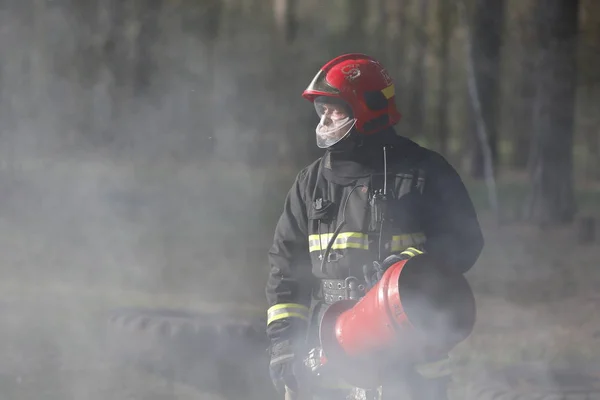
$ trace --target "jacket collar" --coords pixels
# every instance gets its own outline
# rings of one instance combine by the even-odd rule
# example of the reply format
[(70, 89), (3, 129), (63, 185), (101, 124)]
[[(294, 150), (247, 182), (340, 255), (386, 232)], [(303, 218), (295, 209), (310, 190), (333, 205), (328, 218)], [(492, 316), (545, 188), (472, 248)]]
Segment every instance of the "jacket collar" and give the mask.
[(341, 146), (335, 146), (327, 151), (323, 158), (323, 174), (326, 179), (338, 184), (347, 185), (351, 184), (362, 178), (366, 178), (374, 174), (382, 173), (384, 168), (384, 146), (386, 149), (388, 170), (392, 170), (396, 166), (405, 161), (409, 156), (421, 147), (411, 140), (397, 135), (392, 128), (369, 137), (362, 137), (355, 133), (350, 137), (346, 143), (340, 143)]

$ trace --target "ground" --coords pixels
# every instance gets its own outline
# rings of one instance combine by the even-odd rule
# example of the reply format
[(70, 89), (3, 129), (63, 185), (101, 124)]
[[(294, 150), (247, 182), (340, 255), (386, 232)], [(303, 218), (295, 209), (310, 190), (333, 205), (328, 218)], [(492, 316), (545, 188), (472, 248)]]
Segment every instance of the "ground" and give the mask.
[[(287, 178), (278, 189), (269, 186), (266, 174), (245, 183), (243, 194), (232, 192), (223, 197), (207, 193), (208, 178), (198, 182), (193, 170), (181, 169), (170, 178), (134, 174), (129, 169), (116, 174), (111, 163), (92, 168), (61, 166), (28, 169), (12, 172), (1, 214), (4, 230), (0, 235), (1, 260), (4, 274), (0, 287), (0, 351), (5, 361), (0, 364), (1, 390), (14, 400), (34, 398), (55, 399), (209, 399), (211, 395), (132, 369), (115, 368), (108, 359), (104, 339), (107, 312), (117, 307), (137, 305), (216, 311), (230, 309), (255, 315), (264, 312), (263, 286), (266, 268), (260, 265), (270, 238), (273, 218), (278, 214)], [(474, 333), (451, 354), (459, 386), (484, 370), (515, 363), (530, 362), (561, 366), (600, 365), (600, 317), (598, 313), (600, 274), (600, 241), (582, 246), (577, 241), (577, 226), (542, 230), (517, 221), (498, 226), (480, 205), (487, 246), (476, 266), (467, 275), (477, 295), (478, 319)], [(257, 207), (257, 216), (268, 220), (257, 233), (248, 228), (257, 221), (239, 212), (239, 205), (245, 202)], [(227, 280), (229, 267), (245, 278), (232, 282)], [(240, 246), (228, 251), (224, 242), (235, 239)], [(588, 198), (583, 214), (598, 209)], [(220, 219), (228, 229), (216, 233)], [(208, 210), (199, 210), (198, 204), (209, 205)], [(214, 246), (224, 251), (214, 255)]]
[[(452, 352), (453, 362), (462, 380), (466, 380), (483, 365), (490, 367), (522, 362), (543, 362), (552, 365), (579, 365), (600, 361), (600, 318), (596, 312), (599, 300), (594, 294), (600, 275), (593, 261), (600, 259), (599, 246), (581, 247), (569, 241), (569, 231), (542, 234), (530, 228), (505, 227), (494, 233), (486, 231), (488, 246), (476, 268), (468, 275), (477, 291), (478, 320), (474, 334)], [(2, 294), (5, 311), (0, 318), (4, 363), (0, 373), (4, 393), (11, 393), (10, 398), (16, 400), (42, 396), (46, 399), (106, 399), (205, 399), (207, 395), (180, 384), (171, 385), (159, 377), (131, 369), (114, 370), (103, 357), (101, 336), (106, 311), (119, 305), (139, 304), (203, 309), (204, 303), (188, 300), (183, 302), (175, 296), (154, 297), (149, 293), (91, 289), (48, 283), (28, 288), (4, 284)], [(540, 270), (526, 272), (527, 280), (516, 285), (510, 274), (520, 275), (519, 268)], [(497, 278), (480, 277), (485, 269), (496, 269)], [(533, 255), (526, 250), (543, 249), (545, 254)], [(565, 272), (560, 266), (567, 262), (572, 266)], [(532, 260), (537, 260), (535, 266), (528, 265)], [(502, 252), (505, 256), (499, 257), (495, 252)]]

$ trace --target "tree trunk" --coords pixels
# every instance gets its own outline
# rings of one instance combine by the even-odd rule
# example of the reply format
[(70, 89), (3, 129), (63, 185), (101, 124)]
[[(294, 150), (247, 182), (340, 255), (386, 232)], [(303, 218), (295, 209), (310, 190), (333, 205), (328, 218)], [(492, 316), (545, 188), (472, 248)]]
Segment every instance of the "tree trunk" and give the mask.
[(532, 221), (544, 226), (571, 223), (575, 212), (573, 173), (573, 139), (576, 84), (576, 48), (577, 44), (579, 0), (538, 0), (535, 13), (538, 42), (536, 77), (536, 92), (533, 143), (530, 164), (531, 192), (527, 203), (526, 216)]
[(520, 170), (526, 169), (528, 161), (533, 127), (532, 128), (533, 105), (535, 94), (535, 34), (533, 26), (534, 18), (531, 1), (515, 0), (520, 2), (518, 10), (511, 10), (512, 16), (511, 20), (507, 21), (507, 34), (510, 38), (511, 43), (509, 50), (513, 57), (508, 61), (511, 65), (512, 74), (508, 74), (510, 79), (506, 105), (507, 111), (504, 130), (510, 134), (511, 147), (510, 167)]
[[(182, 93), (184, 102), (192, 111), (192, 115), (187, 116), (183, 115), (179, 118), (181, 122), (181, 129), (185, 138), (186, 148), (183, 152), (185, 160), (193, 159), (205, 161), (210, 160), (216, 147), (215, 123), (214, 118), (217, 111), (214, 105), (216, 99), (215, 94), (218, 76), (217, 61), (217, 43), (223, 31), (224, 13), (222, 0), (211, 0), (200, 2), (189, 0), (184, 9), (179, 11), (185, 13), (181, 20), (182, 37), (190, 37), (184, 48), (184, 56), (188, 66), (197, 64), (198, 69), (194, 69), (189, 79), (196, 85), (196, 90)], [(202, 63), (194, 62), (195, 59), (200, 59)]]
[(473, 51), (473, 34), (468, 27), (469, 25), (464, 3), (458, 3), (459, 5), (462, 22), (467, 28), (466, 43), (466, 53), (467, 85), (469, 93), (470, 103), (470, 110), (475, 126), (471, 131), (476, 133), (476, 146), (480, 147), (482, 153), (483, 173), (488, 191), (490, 206), (495, 217), (496, 222), (500, 222), (499, 206), (495, 180), (495, 170), (492, 158), (492, 153), (489, 138), (488, 130), (483, 111), (482, 102), (480, 96), (481, 90), (478, 82)]
[(103, 47), (102, 57), (111, 76), (113, 84), (110, 91), (111, 95), (111, 103), (113, 112), (112, 117), (113, 121), (119, 121), (125, 114), (123, 108), (126, 103), (124, 99), (129, 98), (132, 92), (133, 72), (132, 64), (129, 56), (134, 49), (133, 44), (131, 40), (126, 40), (124, 33), (128, 18), (136, 18), (130, 12), (131, 3), (121, 0), (109, 0), (106, 7), (110, 8), (109, 15), (109, 27)]
[(136, 45), (137, 49), (137, 58), (135, 61), (135, 71), (134, 92), (136, 96), (144, 95), (151, 86), (153, 76), (156, 69), (156, 61), (153, 52), (153, 48), (156, 44), (160, 35), (159, 18), (162, 7), (163, 0), (146, 0), (142, 2), (142, 6), (139, 10), (140, 14), (140, 21), (139, 32)]
[(450, 17), (452, 10), (450, 0), (439, 0), (438, 13), (438, 20), (440, 27), (440, 32), (441, 40), (439, 56), (440, 64), (440, 83), (438, 105), (438, 123), (437, 127), (438, 131), (437, 137), (438, 137), (440, 152), (445, 155), (448, 153), (448, 138), (450, 130), (448, 118), (448, 104), (450, 99), (449, 86), (451, 63), (449, 48), (450, 48), (451, 24)]
[(390, 62), (388, 68), (396, 84), (396, 105), (404, 117), (396, 127), (398, 134), (405, 134), (409, 130), (405, 119), (407, 99), (406, 91), (408, 79), (408, 75), (406, 70), (407, 64), (406, 59), (408, 43), (406, 36), (409, 31), (407, 11), (409, 10), (410, 0), (388, 0), (389, 14), (389, 19), (387, 25), (387, 33), (389, 38), (388, 45), (388, 51)]
[(297, 11), (297, 0), (274, 0), (273, 9), (276, 25), (281, 35), (288, 44), (293, 42), (297, 35), (298, 28)]
[(371, 6), (370, 6), (373, 11), (373, 14), (370, 19), (371, 19), (369, 32), (371, 36), (370, 45), (374, 52), (383, 64), (389, 68), (390, 55), (385, 51), (388, 47), (388, 37), (386, 34), (388, 15), (387, 8), (387, 0), (373, 0)]
[(387, 40), (385, 41), (386, 45), (385, 50), (388, 60), (388, 67), (392, 75), (396, 76), (399, 63), (400, 51), (400, 44), (401, 38), (400, 34), (402, 14), (402, 7), (405, 1), (403, 0), (386, 0), (384, 4), (386, 12), (385, 21), (385, 27), (384, 34)]
[(579, 80), (581, 89), (579, 108), (579, 125), (587, 151), (584, 169), (585, 178), (595, 180), (600, 179), (600, 116), (597, 111), (600, 98), (600, 55), (598, 38), (600, 37), (600, 3), (596, 0), (582, 0), (582, 6), (581, 11), (582, 15), (580, 32), (584, 32), (579, 43), (579, 59), (581, 63), (579, 71), (581, 75)]
[[(387, 43), (386, 52), (388, 55), (388, 63), (387, 67), (396, 84), (396, 104), (400, 111), (403, 112), (405, 101), (404, 89), (406, 83), (404, 66), (406, 65), (405, 58), (405, 39), (404, 33), (406, 29), (406, 23), (405, 8), (408, 0), (387, 0), (388, 17), (386, 23), (386, 29)], [(404, 125), (402, 121), (398, 126), (398, 131), (401, 132)]]
[(532, 102), (534, 95), (535, 88), (532, 86), (535, 79), (532, 73), (533, 67), (528, 55), (524, 53), (521, 63), (521, 67), (520, 76), (517, 81), (518, 88), (515, 94), (516, 96), (514, 110), (512, 116), (514, 123), (511, 130), (512, 134), (512, 153), (510, 161), (511, 167), (521, 170), (526, 169), (530, 151), (532, 132), (532, 123), (531, 119), (532, 113)]
[[(497, 165), (498, 154), (497, 150), (498, 112), (500, 52), (502, 39), (504, 6), (504, 0), (477, 0), (474, 14), (474, 18), (472, 42), (475, 73), (482, 110), (482, 115), (487, 128), (493, 166)], [(484, 151), (479, 141), (475, 139), (471, 162), (471, 177), (478, 179), (484, 178)]]
[(359, 47), (366, 42), (366, 32), (365, 21), (367, 13), (367, 0), (351, 0), (347, 3), (348, 11), (348, 24), (346, 27), (344, 36), (349, 43), (357, 43)]
[(415, 58), (413, 61), (411, 77), (409, 86), (411, 95), (408, 110), (409, 131), (408, 136), (424, 135), (424, 118), (426, 110), (425, 81), (425, 68), (424, 61), (428, 40), (426, 27), (427, 21), (427, 15), (429, 0), (421, 0), (418, 4), (418, 15), (416, 21), (413, 21), (413, 28), (414, 46), (416, 47)]
[(42, 0), (34, 0), (32, 15), (34, 44), (31, 48), (30, 53), (31, 79), (29, 83), (31, 90), (30, 95), (33, 100), (31, 109), (32, 113), (39, 112), (44, 106), (40, 103), (35, 99), (42, 99), (46, 93), (47, 85), (47, 68), (45, 64), (47, 56), (46, 53), (46, 41), (44, 21), (45, 9), (46, 3)]
[(408, 44), (407, 36), (410, 30), (409, 18), (408, 17), (408, 12), (411, 8), (411, 0), (400, 0), (396, 10), (396, 21), (399, 26), (396, 46), (397, 50), (397, 61), (399, 69), (399, 75), (402, 80), (401, 82), (404, 88), (408, 81), (408, 76), (407, 71), (408, 67), (407, 58), (408, 50), (407, 52)]

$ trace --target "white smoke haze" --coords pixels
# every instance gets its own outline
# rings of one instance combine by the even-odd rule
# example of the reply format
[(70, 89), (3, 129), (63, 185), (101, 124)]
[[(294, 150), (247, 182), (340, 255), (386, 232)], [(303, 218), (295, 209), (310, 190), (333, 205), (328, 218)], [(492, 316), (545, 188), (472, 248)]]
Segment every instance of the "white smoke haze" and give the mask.
[[(598, 245), (583, 246), (577, 244), (576, 234), (571, 227), (544, 231), (536, 227), (515, 225), (485, 230), (486, 245), (479, 263), (466, 275), (476, 293), (478, 315), (474, 330), (470, 337), (451, 351), (451, 359), (457, 373), (454, 378), (456, 393), (462, 393), (469, 384), (479, 379), (492, 387), (499, 387), (498, 396), (509, 387), (517, 387), (521, 395), (531, 396), (568, 391), (575, 393), (595, 392), (594, 377), (597, 373), (600, 324), (597, 317), (597, 287), (600, 275), (595, 267), (598, 257)], [(506, 383), (502, 377), (509, 374), (512, 380)], [(480, 397), (492, 396), (492, 390), (486, 394), (479, 392)], [(500, 369), (504, 371), (501, 375), (495, 372)], [(485, 227), (487, 220), (482, 218)]]
[[(267, 365), (256, 363), (256, 353), (267, 347), (257, 337), (251, 350), (223, 347), (262, 329), (226, 321), (239, 315), (263, 318), (264, 285), (268, 269), (266, 254), (286, 191), (298, 169), (320, 153), (313, 143), (316, 115), (299, 95), (324, 61), (344, 50), (369, 51), (347, 44), (334, 50), (314, 46), (328, 33), (316, 16), (301, 15), (305, 40), (285, 50), (272, 31), (271, 21), (224, 1), (225, 13), (215, 42), (191, 13), (181, 13), (176, 2), (138, 1), (79, 2), (71, 0), (7, 0), (0, 2), (0, 300), (0, 394), (6, 399), (188, 399), (211, 398), (201, 387), (223, 384), (230, 387), (229, 399), (239, 395), (228, 377), (257, 373), (246, 378), (251, 387), (262, 380)], [(571, 232), (560, 232), (550, 238), (527, 231), (486, 229), (486, 247), (481, 259), (467, 276), (476, 291), (478, 316), (474, 334), (451, 353), (459, 387), (484, 365), (526, 361), (572, 365), (593, 362), (600, 325), (596, 318), (597, 246), (584, 247), (573, 244)], [(133, 307), (166, 308), (215, 313), (218, 317), (193, 320), (179, 314), (129, 314)], [(165, 369), (153, 375), (140, 368), (114, 367), (114, 359), (138, 358), (141, 349), (148, 350), (146, 370)], [(175, 371), (187, 380), (186, 386), (162, 379)], [(149, 6), (140, 23), (135, 18), (135, 6)], [(149, 7), (164, 2), (160, 12)], [(264, 399), (260, 386), (255, 397)]]
[[(264, 108), (273, 107), (267, 91), (255, 78), (266, 63), (240, 63), (259, 48), (268, 34), (255, 29), (241, 45), (239, 32), (228, 47), (210, 48), (197, 32), (185, 32), (177, 23), (182, 17), (165, 5), (162, 14), (146, 13), (145, 28), (134, 23), (113, 33), (115, 17), (132, 20), (131, 2), (108, 2), (91, 9), (81, 3), (64, 1), (2, 2), (1, 6), (0, 179), (2, 191), (0, 207), (0, 261), (3, 273), (1, 288), (3, 309), (1, 336), (3, 362), (0, 368), (2, 397), (14, 399), (39, 397), (51, 399), (114, 398), (200, 398), (201, 392), (165, 384), (158, 375), (146, 375), (134, 369), (113, 369), (107, 340), (107, 322), (112, 310), (129, 307), (180, 308), (223, 315), (214, 325), (221, 338), (228, 336), (222, 325), (230, 310), (251, 320), (261, 311), (247, 302), (262, 303), (267, 269), (264, 249), (272, 233), (261, 228), (264, 206), (268, 174), (248, 172), (249, 163), (263, 158), (257, 138)], [(208, 353), (220, 344), (209, 331), (205, 347), (188, 339), (189, 353), (221, 356), (227, 352)], [(235, 371), (224, 377), (222, 365), (196, 365), (195, 375), (229, 380)], [(152, 43), (144, 48), (132, 45), (136, 29), (156, 29), (145, 34)], [(154, 340), (154, 332), (142, 331), (126, 344), (140, 350), (145, 340)], [(151, 52), (145, 56), (156, 64), (134, 66), (140, 50)], [(136, 89), (134, 83), (143, 76), (147, 67), (149, 79)], [(253, 360), (241, 351), (236, 353), (242, 365)], [(170, 353), (155, 361), (169, 368)], [(151, 344), (146, 347), (154, 358), (161, 352)], [(165, 335), (183, 337), (183, 328)], [(242, 334), (233, 332), (229, 343)], [(281, 120), (270, 123), (275, 131)]]

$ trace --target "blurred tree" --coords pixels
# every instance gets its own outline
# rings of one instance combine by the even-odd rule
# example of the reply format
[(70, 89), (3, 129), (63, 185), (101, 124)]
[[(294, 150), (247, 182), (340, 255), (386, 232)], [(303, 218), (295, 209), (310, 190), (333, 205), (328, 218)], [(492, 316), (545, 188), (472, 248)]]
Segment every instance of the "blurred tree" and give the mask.
[(400, 103), (405, 110), (408, 101), (407, 88), (410, 78), (409, 46), (411, 27), (412, 29), (410, 11), (412, 7), (412, 0), (400, 0), (396, 10), (396, 16), (395, 20), (397, 25), (394, 29), (397, 33), (397, 38), (393, 44), (396, 49), (396, 57), (399, 70), (397, 73), (399, 79), (402, 85), (402, 90), (399, 97)]
[(385, 53), (388, 46), (389, 38), (386, 32), (388, 19), (387, 12), (388, 5), (386, 0), (372, 0), (370, 8), (371, 9), (370, 26), (371, 40), (370, 42), (373, 49), (374, 53), (380, 55), (382, 61), (389, 69), (389, 55)]
[(368, 14), (368, 7), (367, 0), (346, 0), (347, 14), (347, 23), (344, 30), (342, 40), (346, 42), (346, 45), (351, 44), (356, 47), (361, 47), (366, 41), (366, 17)]
[(450, 44), (452, 29), (451, 21), (453, 8), (450, 0), (439, 0), (438, 9), (438, 21), (439, 27), (440, 43), (438, 59), (440, 64), (439, 69), (439, 88), (437, 124), (437, 137), (439, 141), (439, 150), (444, 155), (448, 154), (448, 137), (450, 132), (450, 128), (448, 118), (448, 107), (450, 99), (449, 86), (451, 62), (449, 48), (450, 50)]
[[(32, 99), (41, 99), (45, 94), (48, 86), (47, 59), (47, 54), (48, 50), (46, 45), (47, 41), (45, 33), (46, 28), (44, 23), (46, 10), (46, 2), (42, 0), (34, 0), (31, 11), (31, 20), (33, 27), (33, 41), (31, 42), (29, 63), (31, 76), (29, 83), (31, 90)], [(43, 107), (43, 103), (33, 102), (31, 112), (41, 111), (34, 108)]]
[(216, 145), (215, 111), (216, 89), (216, 82), (218, 78), (217, 62), (217, 48), (224, 17), (222, 0), (210, 0), (199, 2), (195, 0), (186, 0), (182, 3), (185, 9), (179, 12), (183, 13), (182, 24), (182, 30), (191, 34), (194, 39), (192, 46), (188, 46), (186, 58), (192, 65), (196, 59), (196, 53), (193, 44), (202, 46), (199, 71), (194, 71), (193, 83), (195, 87), (187, 91), (187, 97), (191, 114), (187, 117), (189, 122), (185, 125), (187, 149), (191, 158), (195, 157), (206, 161), (212, 153)]
[(587, 152), (584, 167), (586, 178), (593, 179), (600, 179), (600, 116), (598, 112), (598, 103), (600, 96), (600, 1), (594, 0), (582, 0), (581, 9), (581, 36), (579, 44), (580, 80), (580, 95), (578, 105), (579, 128), (581, 131)]
[(467, 86), (470, 100), (469, 115), (471, 116), (472, 130), (476, 135), (477, 146), (481, 147), (482, 157), (482, 174), (485, 179), (488, 192), (490, 206), (497, 223), (500, 217), (498, 199), (495, 178), (495, 170), (487, 126), (481, 98), (481, 90), (479, 87), (478, 75), (475, 62), (473, 41), (474, 43), (473, 33), (469, 27), (465, 3), (461, 2), (458, 5), (461, 16), (461, 20), (466, 27), (467, 32), (466, 37), (466, 52)]
[(150, 88), (156, 67), (156, 60), (153, 48), (159, 40), (161, 34), (159, 22), (159, 17), (163, 7), (163, 0), (137, 0), (135, 9), (137, 22), (139, 29), (137, 32), (135, 43), (136, 48), (134, 66), (134, 82), (133, 80), (134, 95), (138, 96), (144, 94)]
[[(497, 134), (498, 128), (499, 82), (500, 52), (501, 48), (505, 0), (476, 0), (473, 18), (472, 53), (478, 93), (481, 104), (481, 111), (486, 127), (493, 165), (496, 166), (498, 155), (497, 147), (498, 139)], [(484, 178), (484, 151), (480, 140), (473, 140), (472, 157), (470, 171), (473, 178), (479, 179)]]
[(127, 100), (132, 97), (134, 90), (133, 84), (134, 80), (134, 65), (131, 61), (136, 48), (134, 44), (139, 31), (139, 25), (133, 8), (135, 4), (132, 0), (109, 0), (104, 6), (107, 13), (107, 31), (103, 39), (102, 54), (103, 63), (112, 79), (110, 90), (113, 122), (127, 115)]
[(509, 153), (507, 158), (498, 162), (518, 170), (523, 170), (527, 167), (532, 129), (533, 102), (535, 92), (534, 81), (535, 40), (533, 7), (536, 0), (506, 0), (506, 13), (501, 60), (502, 68), (501, 81), (499, 86), (501, 106), (498, 117), (498, 128), (502, 142), (506, 143), (509, 148)]
[(526, 209), (526, 217), (540, 225), (571, 223), (575, 212), (573, 172), (573, 138), (577, 68), (576, 63), (576, 51), (578, 36), (579, 0), (538, 0), (535, 11), (538, 43), (536, 69), (536, 89), (534, 123), (534, 132), (530, 162), (531, 190)]
[(274, 0), (273, 9), (276, 25), (282, 38), (288, 43), (293, 42), (297, 35), (298, 26), (297, 13), (297, 0)]
[(132, 75), (128, 67), (131, 66), (127, 52), (127, 23), (129, 17), (134, 29), (130, 31), (134, 37), (138, 35), (137, 15), (132, 15), (132, 11), (133, 1), (127, 1), (111, 0), (104, 6), (108, 9), (109, 19), (109, 30), (104, 45), (104, 58), (109, 69), (112, 73), (114, 80), (118, 87), (123, 88), (130, 88), (132, 83), (131, 79)]
[(429, 5), (429, 0), (420, 0), (416, 3), (417, 9), (415, 18), (411, 21), (412, 39), (412, 44), (414, 57), (411, 61), (411, 67), (410, 83), (407, 87), (410, 93), (406, 119), (409, 126), (408, 136), (423, 135), (425, 126), (426, 98), (425, 93), (426, 89), (425, 82), (425, 75), (426, 71), (424, 62), (429, 39), (428, 34), (426, 29)]
[(404, 8), (407, 0), (386, 0), (386, 4), (385, 35), (387, 39), (386, 43), (385, 52), (387, 55), (387, 64), (390, 71), (398, 86), (396, 95), (399, 106), (403, 106), (400, 87), (404, 85), (403, 75), (403, 61), (404, 37), (401, 32), (405, 27), (403, 20), (405, 18)]

